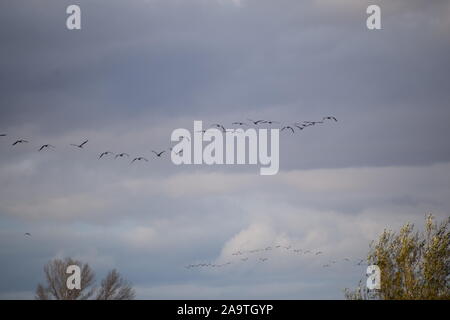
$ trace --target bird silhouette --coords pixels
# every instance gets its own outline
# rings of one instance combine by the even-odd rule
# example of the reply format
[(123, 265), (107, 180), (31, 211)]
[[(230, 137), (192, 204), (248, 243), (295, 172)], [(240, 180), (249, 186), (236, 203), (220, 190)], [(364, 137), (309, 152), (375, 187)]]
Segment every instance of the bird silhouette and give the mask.
[(173, 148), (169, 148), (169, 150), (173, 152), (175, 154), (181, 156), (183, 155), (183, 149), (182, 149), (177, 152), (173, 151)]
[(8, 135), (6, 134), (0, 134), (0, 137), (6, 137)]
[(133, 163), (136, 161), (144, 161), (148, 162), (148, 159), (147, 159), (143, 157), (137, 157), (135, 158), (130, 162)]
[(265, 123), (265, 120), (255, 120), (257, 121), (250, 119), (246, 119), (251, 122), (255, 125), (257, 125), (261, 123)]
[(24, 236), (31, 236), (31, 234), (27, 232), (27, 233), (24, 234)]
[(249, 125), (243, 122), (234, 122), (231, 124), (236, 125), (243, 126), (247, 126)]
[(322, 120), (332, 120), (336, 122), (339, 121), (335, 118), (337, 117), (331, 116), (327, 116), (322, 118), (324, 119)]
[(294, 129), (290, 126), (286, 126), (282, 127), (281, 131), (283, 131), (289, 129), (293, 132), (291, 133), (295, 133)]
[(69, 144), (76, 147), (82, 149), (84, 146), (85, 145), (88, 143), (88, 140), (85, 140), (84, 142), (79, 145), (75, 144)]
[(100, 159), (105, 156), (110, 154), (113, 155), (113, 153), (109, 151), (106, 151), (100, 154), (98, 159)]
[(28, 143), (28, 141), (23, 139), (20, 139), (16, 141), (11, 145), (15, 146), (19, 144), (26, 143)]
[(212, 124), (212, 127), (215, 127), (220, 129), (224, 132), (226, 132), (226, 130), (224, 126), (220, 124)]
[(165, 153), (165, 150), (161, 151), (162, 152), (157, 152), (153, 150), (152, 151), (157, 157), (161, 157), (162, 154)]
[(48, 144), (45, 144), (41, 146), (39, 150), (40, 151), (44, 150), (42, 149), (56, 148), (52, 145)]
[(116, 160), (119, 156), (121, 158), (124, 157), (129, 157), (129, 154), (125, 153), (119, 153), (121, 154), (117, 154), (115, 157)]

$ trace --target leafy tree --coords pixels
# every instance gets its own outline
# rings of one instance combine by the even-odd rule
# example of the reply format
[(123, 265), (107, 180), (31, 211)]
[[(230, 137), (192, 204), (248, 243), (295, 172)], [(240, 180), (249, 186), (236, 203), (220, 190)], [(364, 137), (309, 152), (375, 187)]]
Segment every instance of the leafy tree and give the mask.
[[(84, 300), (92, 298), (99, 300), (129, 300), (134, 299), (135, 295), (134, 290), (128, 281), (124, 280), (120, 274), (114, 269), (108, 273), (105, 279), (102, 280), (99, 288), (95, 288), (95, 274), (89, 265), (70, 258), (63, 259), (56, 259), (49, 261), (44, 268), (46, 286), (38, 283), (35, 296), (36, 300)], [(80, 267), (81, 271), (81, 280), (80, 289), (69, 289), (67, 286), (67, 278), (71, 275), (66, 273), (67, 267), (71, 265), (76, 265)]]
[(433, 299), (450, 299), (450, 233), (449, 229), (450, 217), (439, 224), (436, 223), (432, 215), (428, 215), (426, 219), (425, 231), (421, 233), (414, 231), (414, 225), (409, 223), (405, 224), (398, 233), (388, 230), (384, 230), (377, 242), (371, 243), (367, 259), (368, 265), (377, 264), (381, 271), (381, 290), (371, 291), (365, 289), (361, 280), (358, 288), (354, 290), (345, 289), (345, 295), (347, 299), (407, 299), (411, 300), (416, 299), (428, 300)]

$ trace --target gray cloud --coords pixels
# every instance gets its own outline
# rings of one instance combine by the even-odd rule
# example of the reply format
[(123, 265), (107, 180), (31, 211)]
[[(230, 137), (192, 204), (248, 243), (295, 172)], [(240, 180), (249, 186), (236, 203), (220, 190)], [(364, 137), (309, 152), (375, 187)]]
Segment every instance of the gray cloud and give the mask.
[[(83, 30), (71, 33), (65, 29), (65, 8), (71, 1), (15, 1), (0, 3), (0, 90), (0, 133), (7, 132), (9, 136), (0, 138), (0, 243), (0, 298), (31, 297), (35, 284), (42, 279), (42, 265), (52, 257), (71, 255), (92, 263), (100, 275), (115, 266), (136, 284), (140, 298), (341, 298), (343, 287), (355, 285), (365, 270), (341, 266), (321, 273), (321, 259), (303, 259), (290, 255), (270, 256), (267, 265), (251, 261), (214, 271), (184, 270), (186, 264), (207, 261), (227, 261), (234, 249), (282, 244), (324, 250), (327, 260), (343, 256), (362, 257), (370, 241), (386, 226), (394, 228), (409, 220), (420, 224), (427, 211), (442, 217), (448, 216), (449, 168), (449, 102), (450, 8), (448, 1), (381, 1), (383, 31), (368, 32), (365, 27), (365, 9), (369, 1), (302, 1), (284, 0), (200, 1), (81, 1)], [(192, 120), (229, 124), (245, 118), (268, 118), (286, 122), (316, 119), (334, 114), (340, 121), (309, 129), (295, 136), (281, 135), (281, 172), (275, 177), (260, 177), (256, 167), (178, 167), (152, 158), (149, 164), (129, 165), (129, 160), (96, 160), (100, 152), (108, 150), (152, 157), (151, 150), (169, 148), (171, 130), (182, 127), (192, 130)], [(54, 143), (56, 150), (38, 154), (37, 148), (43, 143)], [(14, 148), (10, 145), (17, 137), (31, 140), (29, 144)], [(72, 148), (68, 144), (82, 141), (89, 138), (85, 151)], [(31, 242), (21, 236), (30, 230), (34, 236)]]

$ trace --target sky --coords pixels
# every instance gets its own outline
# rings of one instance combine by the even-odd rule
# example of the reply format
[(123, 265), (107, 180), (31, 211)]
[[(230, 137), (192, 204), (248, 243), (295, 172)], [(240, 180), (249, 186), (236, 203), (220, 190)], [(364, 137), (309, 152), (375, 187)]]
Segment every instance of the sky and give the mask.
[[(142, 0), (48, 1), (7, 0), (0, 2), (0, 135), (0, 172), (0, 299), (33, 299), (36, 285), (43, 280), (43, 265), (53, 258), (71, 257), (91, 264), (99, 279), (114, 267), (133, 284), (139, 299), (343, 299), (343, 288), (354, 288), (365, 275), (365, 267), (355, 264), (368, 253), (370, 241), (376, 239), (385, 228), (395, 230), (408, 221), (422, 227), (425, 215), (432, 212), (439, 221), (450, 215), (450, 150), (448, 146), (450, 111), (450, 3), (446, 0), (306, 0)], [(330, 115), (339, 119), (292, 134), (280, 133), (280, 171), (274, 176), (260, 176), (257, 166), (195, 165), (175, 166), (167, 157), (155, 158), (151, 151), (171, 147), (170, 134), (177, 127), (192, 130), (194, 120), (201, 120), (205, 125), (255, 119), (271, 119), (288, 125), (294, 121), (317, 120)], [(381, 6), (382, 30), (366, 29), (366, 7), (372, 3)], [(72, 4), (80, 5), (82, 30), (66, 29), (66, 7)], [(108, 150), (146, 157), (151, 161), (129, 164), (129, 159), (97, 159), (100, 153)], [(184, 268), (192, 263), (232, 264), (218, 268)], [(320, 255), (295, 253), (295, 249), (322, 251)], [(52, 143), (57, 148), (38, 152), (40, 145)], [(90, 139), (82, 150), (69, 146)], [(29, 143), (11, 146), (16, 139), (28, 139)], [(274, 250), (251, 253), (247, 251), (268, 247)], [(328, 268), (322, 266), (333, 260), (338, 261)], [(241, 256), (232, 255), (238, 251), (247, 252)]]

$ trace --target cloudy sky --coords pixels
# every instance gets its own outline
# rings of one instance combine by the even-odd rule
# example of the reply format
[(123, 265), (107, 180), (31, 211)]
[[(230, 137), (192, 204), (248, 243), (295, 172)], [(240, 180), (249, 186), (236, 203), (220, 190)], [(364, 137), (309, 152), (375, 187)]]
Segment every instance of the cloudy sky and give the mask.
[[(201, 298), (342, 299), (345, 287), (355, 287), (366, 271), (354, 262), (365, 257), (370, 242), (386, 228), (395, 229), (409, 221), (421, 226), (426, 212), (443, 219), (450, 213), (450, 125), (450, 3), (446, 0), (307, 0), (107, 0), (49, 1), (5, 0), (0, 2), (0, 133), (8, 133), (0, 141), (0, 298), (33, 298), (37, 283), (43, 279), (43, 265), (52, 258), (69, 256), (90, 263), (100, 277), (114, 267), (134, 284), (139, 299)], [(320, 119), (329, 114), (339, 119), (292, 135), (282, 132), (280, 144), (280, 172), (273, 176), (260, 176), (258, 166), (174, 166), (168, 158), (155, 159), (150, 150), (168, 149), (172, 130), (182, 127), (191, 130), (195, 119), (208, 124), (219, 122), (231, 127), (231, 122), (253, 118), (272, 119), (284, 123)], [(66, 6), (77, 3), (82, 9), (82, 31), (66, 30)], [(108, 150), (148, 157), (151, 161), (129, 165), (129, 160), (97, 159), (100, 152)], [(367, 5), (379, 4), (382, 11), (382, 30), (370, 31), (366, 28)], [(279, 245), (292, 248), (249, 254), (247, 262), (232, 253)], [(233, 262), (222, 268), (185, 269), (188, 264)], [(295, 248), (324, 252), (320, 256), (294, 254)], [(82, 142), (85, 138), (90, 141), (82, 151), (69, 144)], [(56, 150), (36, 151), (45, 142), (56, 146)], [(30, 143), (12, 147), (13, 141), (24, 137)], [(321, 268), (332, 259), (338, 261), (330, 268)]]

